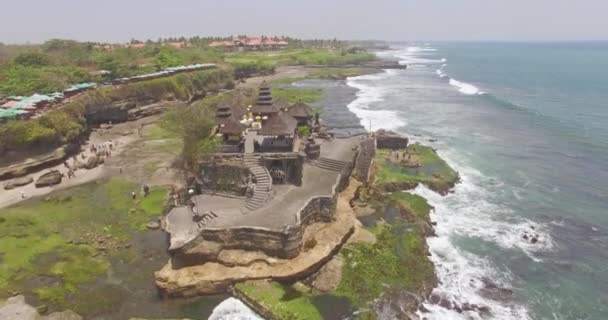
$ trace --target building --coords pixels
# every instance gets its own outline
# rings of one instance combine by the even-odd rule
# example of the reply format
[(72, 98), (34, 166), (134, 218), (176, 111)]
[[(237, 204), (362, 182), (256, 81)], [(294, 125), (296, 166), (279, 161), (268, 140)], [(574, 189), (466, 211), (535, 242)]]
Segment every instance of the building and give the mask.
[(288, 42), (282, 39), (277, 38), (261, 37), (239, 37), (237, 38), (231, 38), (227, 40), (210, 42), (209, 46), (211, 47), (220, 48), (226, 51), (248, 51), (271, 50), (277, 50), (286, 49), (288, 45)]
[(303, 102), (297, 102), (288, 109), (287, 113), (297, 120), (298, 126), (303, 126), (310, 125), (314, 116), (314, 112), (311, 107)]

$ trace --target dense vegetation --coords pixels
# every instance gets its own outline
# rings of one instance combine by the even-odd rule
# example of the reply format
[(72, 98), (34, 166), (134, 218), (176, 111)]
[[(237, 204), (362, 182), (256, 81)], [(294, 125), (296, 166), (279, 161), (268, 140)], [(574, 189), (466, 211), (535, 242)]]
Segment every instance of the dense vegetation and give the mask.
[[(143, 48), (118, 48), (111, 50), (104, 50), (96, 49), (93, 43), (87, 43), (58, 39), (48, 41), (41, 45), (19, 46), (0, 45), (0, 93), (6, 95), (30, 95), (34, 93), (48, 93), (56, 91), (61, 91), (70, 85), (75, 83), (93, 81), (99, 82), (115, 78), (131, 76), (152, 72), (175, 66), (197, 63), (222, 62), (222, 54), (215, 50), (197, 47), (182, 48), (178, 49), (157, 44), (152, 44)], [(107, 70), (109, 74), (101, 74), (94, 71)]]
[(162, 99), (170, 99), (187, 100), (196, 94), (212, 92), (230, 85), (232, 78), (229, 70), (218, 69), (213, 70), (179, 74), (171, 77), (162, 78), (115, 87), (106, 87), (95, 90), (89, 91), (60, 108), (47, 112), (38, 118), (25, 121), (15, 120), (0, 126), (0, 150), (7, 149), (25, 148), (37, 145), (56, 145), (73, 141), (88, 129), (85, 115), (99, 108), (105, 108), (115, 102), (128, 100), (143, 101), (158, 101)]

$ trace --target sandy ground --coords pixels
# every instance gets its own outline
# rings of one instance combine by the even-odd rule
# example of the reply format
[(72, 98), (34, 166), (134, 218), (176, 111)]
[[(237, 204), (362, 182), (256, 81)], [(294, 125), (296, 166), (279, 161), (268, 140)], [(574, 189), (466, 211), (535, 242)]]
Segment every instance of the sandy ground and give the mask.
[[(124, 152), (132, 149), (136, 144), (142, 140), (138, 137), (138, 128), (143, 124), (144, 126), (155, 121), (159, 116), (155, 116), (134, 121), (115, 125), (109, 129), (99, 129), (94, 131), (85, 145), (81, 146), (81, 151), (76, 158), (81, 162), (85, 162), (82, 157), (84, 155), (85, 159), (91, 156), (90, 148), (91, 144), (99, 145), (102, 144), (108, 144), (111, 139), (114, 145), (111, 157), (106, 159), (106, 163), (90, 170), (84, 169), (75, 170), (75, 177), (70, 179), (67, 178), (68, 169), (62, 164), (33, 173), (27, 176), (34, 178), (34, 182), (43, 174), (51, 170), (57, 170), (65, 175), (61, 183), (54, 186), (42, 188), (36, 188), (35, 183), (9, 190), (0, 189), (0, 208), (10, 206), (29, 198), (34, 197), (43, 196), (57, 190), (64, 189), (83, 184), (105, 177), (116, 175), (121, 175), (120, 170)], [(122, 174), (128, 177), (132, 176), (127, 173), (129, 168), (125, 167)], [(74, 162), (73, 158), (66, 160), (71, 167)], [(135, 160), (132, 164), (136, 164)]]
[[(82, 162), (82, 154), (87, 158), (91, 155), (89, 149), (92, 143), (96, 145), (107, 143), (112, 140), (115, 146), (111, 157), (107, 159), (105, 164), (90, 170), (82, 169), (75, 171), (76, 177), (67, 180), (67, 168), (62, 164), (39, 171), (28, 175), (36, 181), (41, 175), (51, 170), (58, 170), (66, 175), (60, 184), (50, 187), (36, 188), (34, 183), (10, 190), (0, 189), (0, 208), (10, 206), (29, 198), (43, 196), (55, 191), (72, 187), (90, 182), (102, 178), (112, 176), (122, 176), (128, 180), (142, 184), (157, 185), (168, 185), (175, 184), (180, 180), (175, 171), (171, 169), (171, 162), (175, 155), (155, 148), (155, 144), (163, 143), (160, 141), (146, 141), (139, 136), (139, 128), (143, 127), (144, 136), (149, 124), (155, 123), (160, 116), (151, 116), (134, 121), (117, 124), (109, 129), (98, 129), (92, 133), (87, 144), (83, 145), (77, 159)], [(278, 67), (274, 75), (249, 78), (244, 82), (238, 84), (236, 88), (255, 88), (264, 80), (269, 81), (286, 78), (304, 77), (309, 73), (308, 67)], [(68, 164), (72, 165), (73, 160), (69, 159)]]

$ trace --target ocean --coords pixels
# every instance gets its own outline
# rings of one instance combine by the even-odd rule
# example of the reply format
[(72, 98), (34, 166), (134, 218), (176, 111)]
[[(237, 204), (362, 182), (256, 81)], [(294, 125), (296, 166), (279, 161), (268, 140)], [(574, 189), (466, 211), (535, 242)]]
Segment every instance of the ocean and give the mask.
[[(419, 314), (430, 319), (608, 319), (608, 43), (418, 43), (394, 45), (392, 50), (377, 52), (381, 58), (396, 59), (409, 66), (407, 70), (387, 70), (378, 74), (350, 78), (341, 86), (334, 82), (300, 83), (305, 86), (333, 86), (332, 92), (350, 93), (354, 88), (358, 97), (347, 105), (366, 129), (390, 129), (410, 137), (412, 141), (430, 145), (461, 175), (462, 181), (450, 195), (440, 196), (422, 186), (413, 191), (427, 198), (435, 208), (431, 218), (437, 222), (436, 237), (427, 239), (440, 282), (434, 293), (454, 302), (488, 306), (491, 314), (460, 312), (429, 303), (424, 306), (429, 312)], [(225, 319), (248, 319), (249, 310), (242, 310)], [(349, 117), (341, 130), (361, 130)], [(326, 116), (343, 118), (338, 112), (330, 111)], [(221, 304), (215, 311), (227, 312)]]
[[(378, 54), (382, 57), (399, 60), (410, 67), (406, 70), (388, 70), (381, 74), (351, 78), (348, 84), (359, 89), (358, 99), (348, 106), (366, 127), (391, 129), (433, 146), (462, 175), (462, 181), (451, 195), (442, 197), (421, 186), (415, 192), (426, 197), (435, 208), (433, 219), (438, 222), (437, 237), (428, 240), (441, 283), (436, 291), (457, 301), (489, 306), (495, 319), (608, 319), (608, 43), (438, 43), (404, 45)], [(468, 315), (427, 303), (431, 319), (466, 319)], [(509, 297), (496, 297), (483, 293), (488, 281), (514, 291)]]

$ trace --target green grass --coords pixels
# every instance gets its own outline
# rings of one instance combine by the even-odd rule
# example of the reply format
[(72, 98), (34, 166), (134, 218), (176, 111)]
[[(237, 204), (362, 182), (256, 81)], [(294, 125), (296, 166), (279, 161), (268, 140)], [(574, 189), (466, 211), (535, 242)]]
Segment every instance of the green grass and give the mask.
[(316, 79), (331, 79), (340, 80), (345, 79), (349, 77), (353, 77), (362, 75), (367, 74), (374, 71), (373, 69), (361, 68), (357, 67), (339, 68), (335, 68), (329, 67), (327, 68), (321, 68), (312, 72), (309, 76), (309, 78)]
[(378, 241), (374, 244), (364, 243), (352, 244), (343, 249), (342, 253), (345, 258), (345, 263), (343, 269), (342, 279), (335, 294), (347, 296), (356, 305), (362, 308), (367, 307), (388, 288), (397, 288), (415, 291), (435, 280), (433, 265), (426, 255), (425, 239), (415, 225), (383, 225), (372, 229)]
[(429, 205), (426, 199), (420, 196), (406, 192), (400, 191), (391, 193), (388, 197), (389, 204), (393, 204), (404, 207), (407, 211), (415, 215), (417, 218), (430, 223), (430, 219), (429, 215), (433, 207)]
[(273, 314), (276, 318), (284, 320), (319, 320), (323, 319), (319, 311), (312, 302), (312, 295), (308, 293), (299, 291), (291, 287), (274, 282), (267, 283), (263, 282), (254, 282), (250, 281), (237, 284), (236, 288), (249, 297), (259, 303)]
[[(121, 180), (110, 179), (54, 193), (44, 199), (32, 199), (18, 206), (0, 210), (0, 295), (7, 296), (10, 291), (16, 290), (27, 293), (34, 293), (41, 299), (48, 303), (61, 305), (68, 294), (77, 293), (80, 285), (88, 283), (106, 271), (110, 267), (109, 257), (97, 254), (96, 243), (86, 242), (86, 235), (90, 234), (122, 243), (131, 241), (135, 231), (143, 230), (149, 220), (160, 215), (164, 206), (165, 190), (154, 188), (149, 196), (135, 201), (131, 200), (130, 193), (140, 187)], [(38, 276), (50, 277), (56, 280), (50, 285), (28, 283), (28, 280)]]
[(375, 55), (364, 53), (348, 53), (339, 50), (323, 49), (305, 49), (303, 50), (289, 50), (266, 52), (241, 52), (226, 56), (225, 61), (232, 64), (245, 64), (260, 63), (269, 64), (274, 66), (297, 65), (342, 65), (351, 64), (373, 60)]
[(312, 103), (318, 101), (323, 97), (323, 93), (322, 89), (310, 88), (280, 87), (276, 87), (272, 89), (273, 99), (278, 100), (283, 100), (289, 103), (295, 103), (301, 101), (307, 103)]
[(405, 151), (413, 157), (421, 166), (412, 169), (403, 165), (389, 161), (390, 150), (381, 149), (377, 150), (374, 160), (374, 179), (373, 183), (375, 187), (385, 188), (391, 185), (400, 185), (412, 187), (418, 183), (422, 183), (434, 190), (441, 193), (445, 193), (459, 181), (459, 175), (442, 159), (437, 154), (431, 147), (424, 146), (417, 144), (413, 144), (403, 150), (399, 150), (399, 152)]

